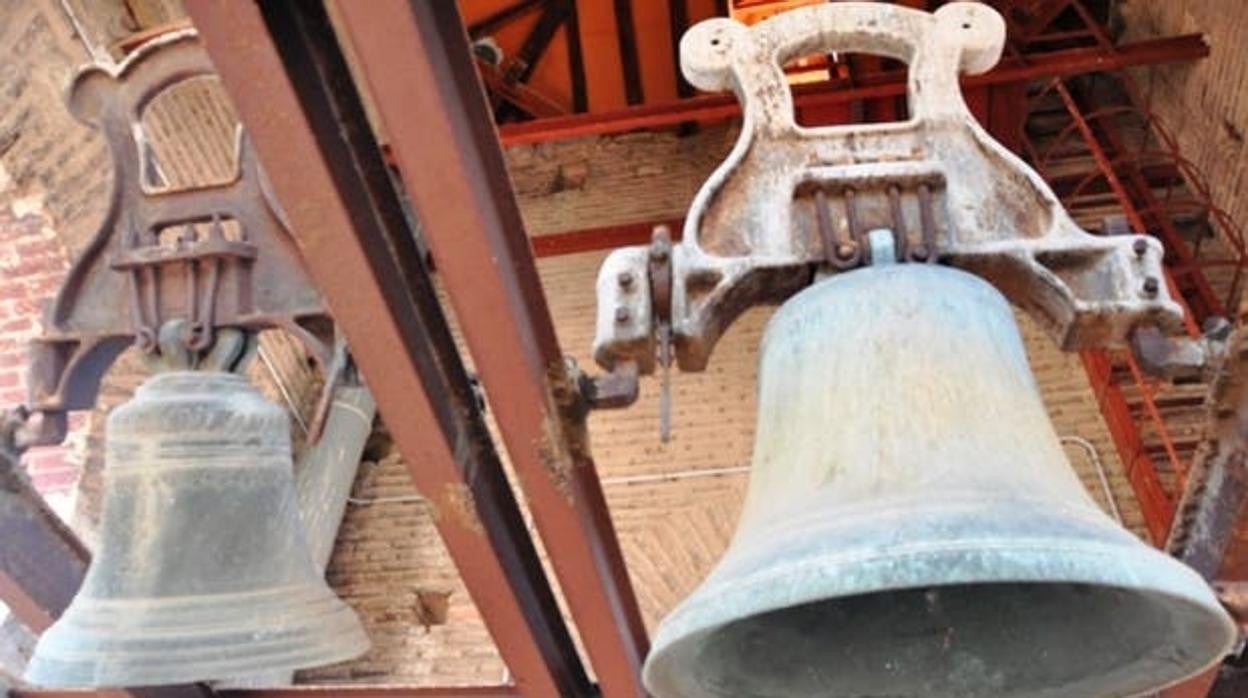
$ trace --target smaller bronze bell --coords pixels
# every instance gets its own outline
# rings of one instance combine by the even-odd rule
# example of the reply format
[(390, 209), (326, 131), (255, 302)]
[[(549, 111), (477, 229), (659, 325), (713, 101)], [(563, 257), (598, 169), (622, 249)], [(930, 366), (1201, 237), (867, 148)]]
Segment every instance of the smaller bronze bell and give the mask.
[(40, 638), (25, 678), (35, 685), (68, 687), (139, 686), (201, 681), (327, 664), (355, 657), (367, 650), (368, 640), (355, 614), (329, 589), (311, 559), (296, 503), (287, 414), (269, 402), (242, 376), (221, 372), (177, 371), (155, 375), (139, 388), (133, 399), (114, 410), (108, 418), (103, 511), (99, 544), (80, 591), (62, 617)]

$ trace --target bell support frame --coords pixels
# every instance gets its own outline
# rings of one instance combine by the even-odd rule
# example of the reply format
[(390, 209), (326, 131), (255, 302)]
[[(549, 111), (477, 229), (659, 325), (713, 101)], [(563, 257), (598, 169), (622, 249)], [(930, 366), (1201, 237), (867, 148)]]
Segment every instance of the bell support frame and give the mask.
[[(780, 302), (811, 282), (816, 268), (845, 271), (869, 261), (864, 237), (873, 229), (891, 229), (902, 261), (940, 261), (981, 276), (1038, 319), (1063, 349), (1124, 344), (1137, 326), (1152, 325), (1169, 332), (1182, 328), (1182, 310), (1164, 284), (1162, 244), (1148, 236), (1099, 237), (1079, 229), (1042, 178), (980, 128), (961, 96), (957, 73), (983, 73), (997, 63), (1004, 43), (1005, 23), (993, 9), (978, 3), (950, 3), (933, 14), (884, 4), (847, 2), (800, 8), (747, 28), (729, 19), (713, 19), (696, 26), (681, 41), (681, 63), (687, 79), (704, 90), (735, 90), (745, 119), (737, 145), (698, 193), (687, 216), (681, 241), (666, 256), (658, 248), (634, 247), (613, 251), (600, 269), (595, 360), (608, 369), (635, 362), (643, 374), (655, 370), (656, 342), (669, 315), (677, 365), (688, 371), (703, 370), (719, 336), (743, 310), (756, 304)], [(815, 51), (867, 52), (907, 62), (910, 119), (893, 123), (805, 128), (795, 122), (792, 96), (781, 66), (787, 61)], [(656, 258), (671, 283), (652, 277)]]
[(145, 43), (118, 65), (91, 65), (76, 75), (67, 94), (70, 111), (81, 121), (103, 132), (113, 164), (113, 181), (104, 220), (75, 263), (46, 314), (43, 334), (33, 342), (29, 386), (31, 419), (15, 439), (19, 448), (57, 443), (65, 437), (67, 411), (92, 407), (104, 372), (131, 343), (150, 353), (158, 352), (157, 333), (166, 320), (187, 319), (184, 345), (197, 352), (212, 346), (218, 328), (233, 327), (253, 331), (278, 327), (297, 337), (324, 371), (336, 364), (333, 325), (318, 290), (305, 271), (283, 215), (271, 195), (256, 156), (240, 128), (235, 135), (235, 172), (226, 182), (175, 189), (154, 189), (146, 183), (160, 180), (141, 126), (145, 108), (165, 91), (187, 81), (216, 75), (193, 29), (169, 33)]

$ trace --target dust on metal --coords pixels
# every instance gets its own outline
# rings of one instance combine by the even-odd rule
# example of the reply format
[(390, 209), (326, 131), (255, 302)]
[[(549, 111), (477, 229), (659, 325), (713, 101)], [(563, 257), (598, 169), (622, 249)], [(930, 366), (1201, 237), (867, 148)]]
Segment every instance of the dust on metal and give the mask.
[[(896, 248), (905, 261), (941, 262), (984, 277), (1036, 318), (1063, 348), (1123, 344), (1136, 326), (1155, 325), (1169, 331), (1181, 326), (1181, 309), (1157, 280), (1162, 276), (1162, 246), (1153, 239), (1091, 236), (1073, 222), (1044, 180), (979, 127), (960, 96), (958, 74), (982, 74), (998, 63), (1005, 36), (1005, 23), (993, 9), (977, 3), (951, 3), (932, 13), (873, 3), (846, 2), (798, 8), (748, 28), (730, 19), (713, 19), (693, 27), (680, 42), (684, 76), (705, 91), (735, 90), (744, 114), (744, 126), (734, 150), (705, 183), (690, 207), (681, 241), (671, 249), (670, 301), (620, 288), (613, 280), (626, 273), (639, 279), (654, 273), (644, 248), (618, 249), (605, 260), (599, 273), (614, 283), (598, 285), (599, 313), (594, 358), (608, 370), (619, 362), (634, 361), (644, 374), (655, 371), (656, 342), (668, 313), (675, 361), (683, 370), (703, 370), (718, 338), (741, 312), (756, 304), (780, 302), (810, 283), (817, 268), (846, 272), (870, 261), (864, 235), (876, 227), (894, 230)], [(793, 98), (780, 66), (811, 50), (874, 53), (909, 63), (910, 118), (903, 122), (807, 128), (795, 124)], [(631, 321), (614, 322), (616, 307), (629, 306)]]
[(1193, 458), (1186, 485), (1178, 505), (1166, 549), (1212, 581), (1218, 574), (1236, 526), (1248, 508), (1248, 370), (1248, 333), (1242, 329), (1230, 335), (1212, 368), (1211, 386), (1206, 402), (1207, 414), (1204, 434)]
[[(30, 407), (35, 416), (19, 438), (24, 445), (56, 443), (65, 437), (65, 412), (92, 406), (103, 374), (124, 348), (134, 343), (148, 353), (157, 352), (157, 331), (168, 319), (188, 319), (184, 345), (197, 351), (210, 347), (217, 328), (236, 327), (252, 331), (278, 327), (296, 336), (324, 369), (333, 357), (332, 324), (318, 290), (305, 272), (281, 211), (269, 194), (264, 174), (241, 128), (235, 137), (236, 171), (229, 181), (183, 189), (148, 190), (142, 183), (153, 181), (151, 154), (141, 127), (144, 110), (158, 95), (179, 83), (216, 74), (194, 31), (182, 29), (147, 42), (119, 64), (88, 66), (74, 77), (68, 93), (69, 107), (77, 119), (101, 131), (109, 147), (113, 171), (113, 189), (104, 218), (82, 255), (75, 260), (44, 321), (45, 333), (33, 342), (30, 381)], [(238, 235), (227, 234), (226, 224), (237, 225)]]

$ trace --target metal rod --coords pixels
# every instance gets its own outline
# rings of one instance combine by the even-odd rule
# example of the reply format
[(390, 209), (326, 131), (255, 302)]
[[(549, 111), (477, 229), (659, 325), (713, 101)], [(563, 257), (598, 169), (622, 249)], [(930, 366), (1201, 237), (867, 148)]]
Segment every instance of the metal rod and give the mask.
[(1082, 437), (1074, 435), (1061, 435), (1060, 440), (1064, 443), (1072, 443), (1082, 448), (1092, 462), (1108, 506), (1112, 515), (1118, 523), (1122, 524), (1124, 520), (1108, 479), (1104, 464), (1099, 452), (1090, 441)]

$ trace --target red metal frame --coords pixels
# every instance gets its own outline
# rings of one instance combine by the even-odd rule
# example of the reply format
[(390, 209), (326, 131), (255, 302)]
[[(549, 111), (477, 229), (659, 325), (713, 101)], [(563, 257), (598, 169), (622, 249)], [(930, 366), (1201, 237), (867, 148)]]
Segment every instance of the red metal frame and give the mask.
[[(642, 695), (637, 678), (646, 640), (588, 454), (550, 454), (551, 440), (566, 447), (567, 420), (557, 415), (548, 372), (561, 358), (509, 189), (498, 181), (503, 166), (476, 105), (463, 89), (470, 81), (457, 51), (422, 51), (430, 41), (457, 44), (462, 28), (450, 29), (453, 5), (389, 2), (339, 4), (348, 32), (370, 36), (361, 59), (374, 93), (382, 95), (382, 119), (393, 126), (395, 161), (404, 167), (409, 191), (426, 221), (433, 249), (489, 392), (508, 395), (512, 411), (498, 416), (504, 435), (606, 696)], [(447, 446), (429, 437), (439, 432), (422, 385), (402, 363), (403, 329), (386, 314), (385, 293), (365, 258), (374, 251), (341, 240), (350, 226), (312, 141), (290, 85), (280, 77), (258, 85), (255, 75), (284, 76), (254, 4), (190, 0), (189, 4), (222, 72), (271, 172), (279, 198), (297, 205), (287, 207), (315, 274), (340, 314), (348, 336), (368, 340), (352, 343), (365, 374), (385, 375), (389, 385), (377, 396), (386, 415), (406, 415), (407, 426), (395, 430), (402, 450), (421, 465), (412, 472), (423, 492), (465, 483)], [(337, 695), (359, 698), (554, 695), (559, 693), (535, 647), (523, 601), (515, 598), (499, 561), (500, 551), (464, 522), (442, 521), (439, 527), (519, 686), (458, 688), (320, 687), (225, 691), (224, 695), (278, 698)], [(1092, 38), (1098, 45), (1031, 55), (964, 83), (969, 90), (1150, 63), (1204, 58), (1209, 50), (1199, 36), (1191, 35), (1112, 47), (1098, 27), (1031, 35), (1031, 44)], [(551, 118), (502, 128), (501, 137), (509, 145), (734, 117), (740, 107), (729, 97), (701, 97), (680, 102), (585, 116)], [(1108, 355), (1086, 354), (1083, 359), (1156, 539), (1164, 538), (1174, 506), (1145, 450)], [(900, 73), (859, 76), (859, 87), (847, 90), (798, 89), (798, 108), (841, 114), (849, 102), (904, 94)], [(539, 257), (645, 242), (652, 223), (533, 238)], [(1136, 204), (1127, 191), (1138, 184), (1120, 145), (1102, 145), (1097, 167), (1142, 230), (1169, 205), (1168, 198)], [(1111, 113), (1072, 113), (1079, 136), (1098, 142), (1112, 136)], [(1217, 264), (1242, 264), (1242, 243), (1237, 261), (1183, 260), (1175, 272), (1185, 291), (1200, 293), (1200, 284), (1186, 280)], [(1191, 187), (1208, 201), (1208, 191), (1165, 131), (1160, 138)], [(979, 115), (1012, 123), (1007, 103), (975, 91)], [(97, 692), (18, 690), (16, 696), (83, 696)], [(1206, 210), (1230, 231), (1234, 224), (1210, 202)], [(293, 192), (322, 192), (322, 198), (289, 195)], [(1177, 462), (1176, 448), (1167, 443), (1166, 454)], [(1170, 691), (1167, 698), (1204, 695)], [(1144, 411), (1161, 420), (1155, 403)], [(1075, 188), (1080, 193), (1093, 185), (1087, 180)], [(429, 129), (412, 127), (413, 115)], [(14, 588), (0, 588), (7, 600)]]
[[(1048, 95), (1058, 96), (1071, 121), (1044, 149), (1025, 143), (1034, 166), (1044, 175), (1052, 159), (1069, 147), (1069, 141), (1077, 135), (1097, 167), (1076, 184), (1066, 198), (1074, 201), (1099, 182), (1110, 192), (1128, 220), (1132, 232), (1144, 234), (1156, 233), (1168, 251), (1171, 288), (1188, 307), (1188, 330), (1196, 337), (1200, 320), (1223, 313), (1236, 296), (1243, 267), (1248, 261), (1242, 231), (1210, 198), (1208, 189), (1194, 165), (1180, 154), (1176, 141), (1145, 106), (1130, 105), (1088, 110), (1080, 102), (1068, 85), (1059, 77), (1031, 100), (1036, 103)], [(1152, 539), (1159, 544), (1165, 540), (1173, 520), (1175, 503), (1185, 484), (1189, 466), (1179, 454), (1163, 416), (1154, 399), (1154, 388), (1130, 354), (1123, 354), (1127, 372), (1140, 394), (1143, 415), (1159, 436), (1169, 467), (1176, 477), (1177, 487), (1168, 493), (1161, 486), (1155, 463), (1143, 450), (1139, 429), (1106, 356), (1085, 352), (1084, 361), (1136, 493), (1140, 501)], [(1208, 258), (1182, 236), (1173, 223), (1175, 214), (1194, 209), (1208, 215), (1231, 250), (1231, 257)], [(1195, 204), (1173, 201), (1173, 181), (1168, 181), (1165, 195), (1159, 197), (1143, 173), (1143, 163), (1169, 162), (1195, 197)], [(1117, 133), (1114, 120), (1126, 115), (1136, 116), (1161, 144), (1131, 151)], [(1204, 269), (1233, 266), (1236, 274), (1225, 297), (1218, 294), (1204, 275)], [(1098, 28), (1088, 28), (1104, 50), (1114, 50)], [(1069, 3), (1090, 23), (1092, 17), (1078, 2)]]
[[(509, 146), (649, 129), (676, 127), (684, 123), (731, 119), (740, 115), (740, 107), (734, 97), (715, 95), (605, 112), (547, 118), (499, 127), (499, 135), (504, 146)], [(1027, 55), (1026, 63), (1009, 58), (989, 73), (963, 78), (963, 89), (1024, 82), (1056, 76), (1065, 76), (1151, 64), (1201, 59), (1208, 56), (1209, 48), (1201, 35), (1192, 34), (1137, 42), (1108, 50), (1096, 46)], [(890, 71), (856, 77), (857, 87), (850, 89), (824, 85), (799, 86), (795, 88), (795, 105), (798, 111), (865, 100), (905, 96), (905, 71)]]
[[(433, 289), (382, 162), (323, 7), (319, 3), (257, 4), (244, 1), (195, 0), (185, 3), (269, 175), (275, 195), (283, 204), (311, 275), (322, 290), (377, 401), (381, 415), (404, 456), (414, 482), (437, 510), (437, 528), (520, 691), (526, 696), (589, 695), (591, 689), (484, 426), (477, 418), (475, 403)], [(387, 24), (377, 37), (414, 29), (406, 9), (387, 4)], [(450, 196), (440, 203), (451, 207), (472, 205)], [(466, 49), (460, 58), (473, 70)], [(471, 84), (481, 100), (474, 74)], [(352, 4), (377, 8), (381, 3)]]
[(402, 174), (402, 183), (421, 218), (423, 231), (487, 394), (501, 397), (490, 404), (540, 534), (605, 697), (644, 696), (639, 673), (649, 644), (592, 460), (576, 435), (585, 425), (569, 423), (559, 409), (565, 366), (499, 145), (476, 79), (455, 3), (412, 3), (401, 0), (375, 0), (369, 3), (337, 2), (336, 7), (357, 54), (362, 73)]

